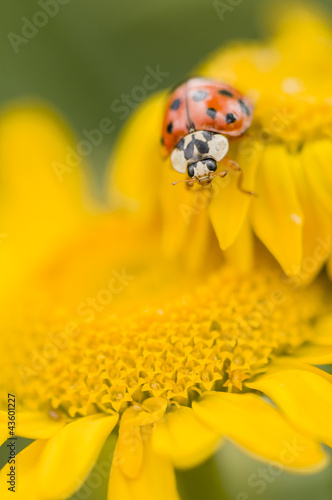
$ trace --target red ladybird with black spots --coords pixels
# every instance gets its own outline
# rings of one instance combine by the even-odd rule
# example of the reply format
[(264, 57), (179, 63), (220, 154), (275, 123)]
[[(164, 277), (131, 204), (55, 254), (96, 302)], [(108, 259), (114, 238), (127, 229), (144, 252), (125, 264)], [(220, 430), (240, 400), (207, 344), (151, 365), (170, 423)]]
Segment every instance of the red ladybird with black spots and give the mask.
[(226, 166), (240, 172), (239, 181), (239, 187), (242, 191), (253, 194), (242, 189), (242, 170), (236, 163), (226, 157), (229, 147), (229, 140), (238, 138), (244, 134), (250, 126), (253, 118), (253, 107), (249, 99), (228, 84), (204, 78), (192, 78), (182, 83), (170, 94), (165, 112), (162, 131), (162, 142), (167, 152), (171, 157), (171, 162), (175, 170), (181, 173), (187, 173), (189, 178), (184, 180), (190, 187), (196, 182), (203, 187), (210, 185), (214, 177), (227, 175), (227, 169), (217, 173), (217, 163), (221, 162)]

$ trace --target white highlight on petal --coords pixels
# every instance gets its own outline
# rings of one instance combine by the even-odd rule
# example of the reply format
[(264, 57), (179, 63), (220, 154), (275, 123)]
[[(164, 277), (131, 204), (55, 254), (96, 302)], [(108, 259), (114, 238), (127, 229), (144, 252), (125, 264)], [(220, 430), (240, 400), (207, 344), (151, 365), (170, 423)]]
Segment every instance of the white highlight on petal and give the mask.
[(302, 221), (302, 217), (295, 213), (292, 213), (290, 217), (292, 221), (294, 221), (297, 225), (301, 225)]

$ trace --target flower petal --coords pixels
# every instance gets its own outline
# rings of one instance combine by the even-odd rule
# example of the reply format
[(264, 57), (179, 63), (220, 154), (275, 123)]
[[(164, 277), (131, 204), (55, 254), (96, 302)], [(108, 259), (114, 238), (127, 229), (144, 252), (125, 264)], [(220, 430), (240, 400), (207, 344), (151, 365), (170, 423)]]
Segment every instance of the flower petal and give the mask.
[(328, 251), (329, 244), (328, 243), (331, 237), (332, 231), (332, 218), (320, 201), (316, 200), (317, 196), (312, 187), (312, 183), (308, 178), (302, 159), (303, 153), (292, 156), (292, 175), (294, 176), (295, 184), (302, 210), (304, 215), (303, 236), (303, 258), (300, 276), (303, 284), (307, 283), (315, 277), (323, 266), (332, 250)]
[[(224, 250), (230, 247), (235, 241), (240, 231), (246, 217), (248, 209), (253, 197), (240, 191), (238, 187), (238, 178), (239, 174), (230, 170), (228, 174), (224, 179), (214, 180), (213, 190), (214, 194), (209, 207), (209, 212), (211, 220), (219, 241), (220, 247)], [(248, 154), (246, 148), (240, 148), (235, 158), (239, 165), (242, 169), (244, 177), (244, 189), (251, 191), (255, 191), (255, 177), (259, 159), (259, 155), (257, 151), (248, 158)]]
[(162, 176), (160, 197), (162, 216), (162, 250), (166, 258), (173, 258), (183, 254), (183, 249), (191, 248), (190, 252), (185, 254), (182, 259), (187, 268), (196, 268), (208, 246), (209, 240), (209, 232), (211, 228), (207, 212), (209, 203), (210, 193), (204, 190), (198, 191), (189, 190), (183, 185), (173, 186), (171, 182), (184, 176), (177, 174), (168, 162), (165, 162), (164, 168)]
[[(143, 443), (141, 433), (140, 419), (145, 416), (145, 412), (141, 412), (140, 410), (130, 406), (123, 414), (121, 420), (119, 434), (115, 452), (117, 457), (121, 457), (119, 465), (122, 474), (128, 478), (133, 479), (138, 477), (141, 470), (143, 459)], [(136, 420), (138, 420), (138, 424), (134, 425)]]
[(320, 365), (328, 364), (332, 363), (332, 345), (322, 345), (324, 346), (310, 344), (306, 344), (296, 350), (293, 356), (305, 362)]
[[(120, 466), (123, 457), (117, 448), (116, 449), (112, 465), (107, 498), (110, 500), (131, 500), (135, 499), (154, 500), (180, 500), (176, 487), (175, 477), (173, 467), (169, 458), (156, 452), (153, 448), (151, 442), (151, 437), (147, 433), (143, 442), (143, 453), (142, 466), (138, 475), (136, 478), (130, 478), (124, 475)], [(126, 444), (129, 448), (134, 445), (130, 441)]]
[(7, 295), (9, 286), (14, 289), (17, 281), (21, 282), (48, 255), (54, 252), (58, 244), (72, 233), (74, 227), (79, 225), (83, 217), (79, 166), (67, 168), (71, 171), (65, 174), (62, 181), (58, 178), (54, 169), (54, 161), (67, 167), (68, 148), (75, 148), (74, 140), (67, 128), (60, 120), (58, 116), (41, 105), (27, 104), (6, 109), (0, 118), (0, 164), (2, 192), (0, 207), (0, 232), (7, 235), (1, 246), (2, 257), (0, 264), (1, 279)]
[(289, 369), (261, 376), (254, 382), (246, 384), (249, 387), (261, 391), (274, 401), (287, 417), (295, 426), (311, 436), (324, 442), (332, 447), (332, 384), (327, 380), (316, 373), (295, 369)]
[(313, 365), (308, 364), (300, 359), (296, 359), (294, 356), (290, 357), (280, 357), (276, 358), (268, 365), (264, 369), (264, 373), (267, 374), (278, 372), (281, 370), (287, 370), (291, 368), (307, 371), (314, 373), (326, 379), (330, 383), (332, 384), (332, 375), (317, 367)]
[[(16, 436), (18, 436), (30, 439), (47, 439), (52, 436), (65, 425), (65, 421), (52, 419), (49, 415), (41, 412), (19, 412), (16, 417), (15, 422), (15, 427), (14, 431)], [(0, 446), (6, 439), (10, 438), (8, 431), (8, 426), (9, 418), (8, 413), (4, 411), (0, 411)]]
[[(277, 410), (257, 396), (252, 394), (215, 393), (205, 397), (199, 402), (193, 402), (193, 410), (200, 419), (213, 429), (230, 438), (242, 446), (248, 451), (265, 459), (275, 461), (284, 467), (298, 469), (312, 469), (324, 465), (325, 457), (323, 451), (315, 442), (299, 432), (284, 419)], [(302, 447), (299, 454), (296, 447)]]
[(229, 248), (224, 251), (224, 255), (226, 262), (232, 265), (233, 267), (241, 272), (246, 273), (250, 272), (252, 270), (254, 261), (254, 236), (250, 224), (246, 220), (241, 229), (235, 242)]
[(213, 454), (220, 436), (215, 432), (208, 428), (199, 421), (191, 408), (182, 407), (181, 409), (171, 412), (166, 415), (165, 419), (157, 424), (152, 436), (153, 446), (157, 451), (170, 457), (176, 468), (188, 468), (195, 467)]
[(331, 169), (332, 155), (332, 141), (328, 139), (321, 140), (307, 143), (304, 147), (302, 155), (304, 166), (310, 182), (319, 202), (324, 205), (331, 215), (332, 213), (332, 173)]
[(0, 471), (0, 496), (2, 500), (11, 500), (14, 498), (17, 500), (42, 500), (38, 493), (36, 484), (37, 478), (36, 474), (37, 472), (39, 460), (45, 448), (47, 441), (45, 440), (37, 440), (29, 445), (19, 453), (16, 455), (16, 484), (15, 493), (8, 490), (7, 475), (10, 471), (10, 464), (7, 463)]
[(141, 470), (143, 458), (143, 438), (147, 432), (149, 433), (153, 424), (162, 418), (167, 407), (167, 402), (164, 398), (152, 397), (145, 400), (142, 406), (135, 405), (126, 409), (121, 418), (121, 422), (120, 426), (116, 452), (121, 458), (120, 468), (123, 474), (127, 477), (131, 479), (137, 478)]
[(110, 161), (109, 168), (111, 179), (111, 187), (110, 198), (113, 203), (120, 196), (119, 192), (127, 199), (129, 208), (139, 216), (146, 218), (154, 216), (158, 202), (159, 184), (162, 170), (166, 167), (162, 157), (160, 138), (165, 103), (164, 94), (158, 93), (147, 99), (132, 116), (122, 134), (114, 157)]
[(252, 204), (252, 222), (255, 232), (280, 263), (287, 274), (295, 274), (299, 272), (302, 260), (302, 237), (303, 215), (299, 204), (290, 170), (290, 156), (282, 145), (270, 145), (264, 150), (257, 177), (256, 191), (257, 197)]
[(116, 424), (118, 419), (117, 415), (109, 416), (100, 418), (100, 414), (92, 416), (81, 418), (67, 425), (63, 428), (48, 441), (39, 462), (37, 474), (40, 497), (44, 500), (57, 500), (61, 498), (69, 496), (79, 488), (84, 481), (95, 462), (103, 446), (106, 439), (113, 429)]
[(17, 417), (16, 433), (18, 436), (33, 439), (47, 439), (51, 437), (65, 425), (65, 421), (61, 420), (54, 420), (48, 415), (44, 413), (38, 412), (20, 412)]

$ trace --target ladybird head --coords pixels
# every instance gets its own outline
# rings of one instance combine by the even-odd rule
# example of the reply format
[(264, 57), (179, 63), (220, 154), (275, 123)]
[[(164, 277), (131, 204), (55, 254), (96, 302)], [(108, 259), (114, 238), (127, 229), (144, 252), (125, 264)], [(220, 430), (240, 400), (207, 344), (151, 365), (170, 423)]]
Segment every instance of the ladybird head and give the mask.
[(186, 135), (177, 145), (171, 155), (171, 161), (175, 170), (181, 173), (188, 173), (190, 180), (195, 181), (204, 186), (210, 184), (217, 168), (217, 162), (221, 161), (227, 153), (229, 145), (227, 138), (220, 134), (207, 131), (196, 131)]
[(187, 169), (188, 175), (190, 179), (193, 179), (203, 186), (209, 185), (212, 180), (212, 175), (217, 169), (217, 164), (215, 160), (210, 158), (195, 162), (189, 165)]

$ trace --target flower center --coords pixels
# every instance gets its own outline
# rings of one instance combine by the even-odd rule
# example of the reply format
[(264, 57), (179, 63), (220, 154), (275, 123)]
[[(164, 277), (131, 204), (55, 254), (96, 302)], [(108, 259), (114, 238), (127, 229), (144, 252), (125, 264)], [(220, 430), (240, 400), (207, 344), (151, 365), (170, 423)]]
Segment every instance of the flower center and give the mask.
[[(331, 137), (332, 131), (332, 102), (331, 98), (324, 97), (320, 99), (311, 95), (290, 92), (289, 95), (285, 94), (281, 94), (272, 96), (263, 96), (255, 112), (255, 121), (251, 133), (252, 137), (258, 141), (264, 144), (283, 142), (287, 144), (295, 150), (302, 145), (303, 142), (322, 138)], [(298, 83), (295, 79), (285, 79), (283, 83), (287, 88)]]
[(201, 394), (211, 390), (240, 392), (243, 388), (243, 382), (252, 377), (276, 356), (292, 353), (299, 346), (312, 338), (312, 326), (316, 318), (324, 309), (320, 283), (305, 290), (292, 291), (286, 280), (282, 281), (278, 271), (262, 268), (246, 279), (227, 268), (213, 274), (208, 280), (186, 294), (169, 300), (163, 310), (152, 308), (125, 314), (104, 314), (90, 323), (81, 323), (79, 327), (70, 329), (70, 322), (66, 323), (67, 333), (57, 325), (64, 322), (63, 316), (52, 325), (51, 316), (26, 323), (24, 329), (11, 336), (17, 355), (15, 360), (16, 376), (13, 381), (13, 368), (9, 370), (17, 397), (25, 408), (43, 408), (64, 412), (72, 417), (96, 411), (116, 412), (124, 410), (131, 402), (140, 403), (150, 396), (160, 396), (175, 404), (188, 405)]

